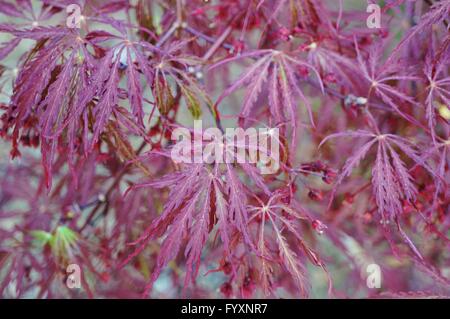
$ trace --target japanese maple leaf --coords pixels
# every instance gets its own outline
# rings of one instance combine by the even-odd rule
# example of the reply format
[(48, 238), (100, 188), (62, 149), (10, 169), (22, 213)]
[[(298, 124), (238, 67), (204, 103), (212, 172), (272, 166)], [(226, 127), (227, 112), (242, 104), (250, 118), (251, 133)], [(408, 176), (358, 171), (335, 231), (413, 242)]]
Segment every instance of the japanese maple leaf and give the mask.
[(109, 119), (117, 107), (121, 92), (119, 84), (121, 72), (124, 68), (127, 81), (126, 93), (129, 101), (131, 110), (139, 126), (143, 127), (143, 119), (144, 115), (143, 104), (143, 91), (141, 83), (141, 73), (149, 84), (152, 83), (154, 74), (146, 55), (158, 51), (155, 47), (148, 43), (143, 41), (131, 41), (128, 37), (125, 26), (118, 21), (112, 20), (116, 29), (120, 32), (119, 36), (114, 35), (106, 32), (92, 32), (86, 36), (90, 42), (98, 43), (109, 40), (114, 40), (118, 43), (111, 47), (97, 65), (97, 71), (92, 80), (93, 84), (91, 93), (99, 99), (93, 109), (95, 118), (96, 118), (93, 129), (92, 145), (97, 142)]
[(366, 156), (372, 146), (377, 145), (377, 149), (375, 161), (372, 170), (372, 191), (378, 210), (378, 212), (384, 225), (391, 221), (395, 222), (403, 238), (415, 254), (421, 258), (422, 257), (412, 242), (406, 235), (400, 227), (399, 218), (403, 211), (403, 200), (413, 205), (416, 199), (417, 191), (407, 168), (394, 147), (398, 148), (409, 158), (429, 171), (432, 172), (431, 168), (426, 164), (417, 151), (406, 139), (392, 134), (375, 134), (369, 131), (359, 130), (333, 134), (325, 138), (319, 146), (332, 138), (346, 136), (358, 138), (367, 138), (368, 140), (354, 152), (352, 156), (348, 158), (336, 179), (330, 200), (330, 206), (333, 199), (337, 187), (343, 182), (344, 178), (350, 175), (352, 171)]
[(445, 171), (446, 166), (450, 165), (450, 150), (449, 152), (450, 145), (450, 141), (441, 139), (438, 136), (437, 140), (433, 146), (426, 150), (421, 157), (424, 162), (434, 157), (438, 160), (433, 171), (435, 176), (434, 180), (435, 188), (433, 201), (433, 205), (429, 209), (433, 209), (437, 206), (438, 195), (442, 193), (445, 197), (449, 190), (448, 183), (448, 178), (446, 170)]
[[(73, 162), (78, 137), (80, 134), (85, 153), (91, 151), (105, 129), (109, 119), (113, 115), (120, 118), (119, 99), (124, 98), (123, 90), (119, 86), (121, 75), (125, 73), (127, 80), (127, 88), (125, 97), (129, 99), (131, 112), (134, 116), (136, 124), (127, 122), (130, 130), (139, 131), (138, 127), (143, 127), (143, 95), (140, 78), (142, 73), (149, 84), (153, 79), (153, 73), (148, 63), (146, 54), (154, 48), (150, 44), (142, 42), (132, 42), (127, 39), (125, 29), (119, 22), (115, 22), (116, 29), (121, 32), (121, 37), (102, 31), (94, 31), (82, 38), (79, 31), (62, 27), (45, 28), (41, 27), (28, 30), (18, 30), (9, 26), (5, 30), (19, 38), (26, 38), (40, 41), (25, 61), (24, 65), (15, 82), (6, 124), (3, 128), (5, 132), (13, 126), (13, 147), (12, 154), (18, 154), (17, 143), (24, 126), (37, 114), (42, 144), (43, 162), (47, 173), (48, 187), (50, 187), (51, 168), (58, 139), (65, 131), (69, 147), (69, 164)], [(117, 43), (97, 59), (88, 51), (87, 46), (94, 46), (98, 52), (102, 50), (97, 44), (110, 39)], [(92, 137), (89, 136), (89, 113), (91, 109), (95, 119), (92, 125)]]
[(344, 54), (337, 51), (338, 49), (333, 42), (328, 41), (326, 39), (319, 41), (314, 41), (303, 47), (303, 50), (307, 51), (307, 59), (310, 64), (314, 66), (323, 77), (327, 75), (333, 75), (336, 79), (337, 82), (347, 87), (358, 87), (362, 80), (357, 67), (354, 62), (355, 61)]
[[(181, 247), (181, 241), (186, 238), (187, 244), (185, 249), (186, 263), (186, 271), (185, 286), (196, 278), (199, 268), (199, 263), (202, 250), (206, 243), (210, 233), (216, 224), (226, 256), (231, 257), (232, 252), (231, 245), (232, 238), (239, 236), (249, 250), (256, 251), (248, 230), (247, 195), (253, 193), (242, 183), (240, 175), (241, 171), (245, 174), (267, 195), (271, 193), (257, 169), (257, 163), (242, 162), (237, 158), (233, 157), (231, 161), (221, 161), (228, 158), (227, 154), (239, 157), (242, 151), (247, 152), (254, 151), (254, 145), (237, 138), (233, 144), (228, 144), (231, 137), (225, 134), (214, 140), (207, 130), (203, 135), (204, 142), (194, 145), (193, 156), (200, 154), (206, 160), (202, 163), (194, 164), (192, 162), (182, 163), (180, 169), (157, 180), (134, 185), (129, 190), (145, 187), (151, 187), (159, 189), (169, 188), (169, 195), (161, 215), (151, 223), (147, 229), (134, 244), (138, 245), (136, 249), (122, 264), (126, 264), (129, 260), (141, 252), (149, 241), (168, 233), (161, 247), (161, 252), (151, 279), (146, 288), (146, 294), (150, 291), (154, 282), (168, 262), (176, 257)], [(218, 159), (211, 156), (211, 146), (226, 146), (223, 150), (223, 158)], [(168, 151), (172, 154), (172, 148), (159, 152), (153, 151), (143, 156), (169, 156)], [(263, 152), (270, 159), (270, 152), (264, 145), (258, 148), (260, 158)], [(234, 158), (238, 163), (232, 163)]]
[(394, 61), (382, 63), (381, 61), (383, 45), (372, 46), (369, 51), (368, 60), (364, 59), (361, 51), (359, 50), (358, 45), (355, 40), (355, 45), (358, 63), (363, 76), (369, 87), (368, 94), (368, 100), (372, 92), (393, 109), (397, 113), (412, 123), (420, 125), (418, 121), (408, 114), (402, 111), (398, 106), (398, 104), (406, 102), (414, 106), (418, 106), (414, 99), (387, 83), (391, 81), (420, 80), (418, 77), (407, 73), (403, 76), (405, 67), (400, 62)]
[(426, 118), (428, 119), (428, 123), (433, 141), (436, 142), (436, 137), (435, 130), (436, 120), (435, 109), (439, 99), (443, 104), (439, 107), (450, 109), (450, 79), (445, 72), (448, 65), (444, 60), (437, 61), (437, 66), (432, 59), (431, 55), (428, 55), (425, 63), (424, 72), (427, 78), (429, 84), (427, 88), (428, 92), (425, 102), (426, 106)]
[(297, 129), (297, 105), (295, 97), (299, 98), (306, 108), (310, 118), (310, 122), (314, 125), (313, 113), (309, 99), (306, 98), (299, 84), (295, 69), (301, 67), (311, 69), (317, 76), (322, 89), (322, 83), (319, 75), (313, 66), (295, 57), (281, 51), (267, 49), (254, 51), (220, 61), (209, 68), (211, 70), (224, 64), (245, 58), (256, 58), (257, 60), (249, 67), (245, 70), (243, 74), (224, 91), (217, 100), (215, 104), (216, 106), (220, 104), (224, 98), (240, 88), (246, 87), (246, 93), (240, 113), (241, 118), (249, 117), (254, 109), (257, 99), (265, 86), (268, 91), (268, 97), (270, 114), (276, 123), (284, 122), (287, 116), (293, 128), (294, 136)]
[(201, 59), (183, 53), (182, 49), (194, 39), (189, 39), (182, 41), (177, 41), (165, 47), (163, 52), (150, 61), (155, 73), (152, 88), (156, 104), (161, 114), (166, 115), (174, 106), (175, 100), (171, 83), (176, 85), (180, 92), (181, 96), (184, 98), (186, 106), (194, 118), (199, 118), (202, 113), (202, 104), (212, 111), (212, 103), (201, 84), (203, 78), (203, 74), (201, 70)]
[(326, 271), (322, 262), (316, 252), (309, 248), (300, 235), (298, 224), (301, 221), (313, 221), (307, 213), (297, 205), (293, 207), (284, 203), (282, 193), (275, 193), (265, 202), (257, 198), (259, 205), (254, 206), (250, 205), (248, 209), (250, 214), (249, 223), (256, 223), (256, 241), (255, 245), (260, 253), (260, 278), (266, 294), (270, 293), (273, 273), (273, 266), (280, 260), (285, 269), (290, 273), (298, 288), (302, 297), (308, 296), (309, 284), (305, 276), (305, 270), (303, 264), (295, 250), (285, 237), (289, 235), (295, 238), (295, 243), (299, 245), (301, 251), (309, 258), (314, 265), (321, 267)]
[[(11, 19), (14, 23), (14, 27), (34, 27), (41, 26), (57, 12), (62, 10), (65, 6), (63, 8), (52, 5), (47, 4), (42, 1), (35, 3), (31, 1), (27, 0), (23, 1), (9, 1), (5, 0), (0, 2), (0, 13)], [(78, 2), (77, 0), (72, 3)]]
[(137, 245), (137, 249), (120, 264), (124, 265), (130, 260), (141, 252), (149, 241), (166, 233), (167, 235), (162, 244), (155, 268), (145, 290), (145, 296), (151, 291), (153, 284), (169, 261), (177, 257), (183, 242), (187, 242), (184, 253), (186, 257), (186, 269), (185, 286), (196, 278), (199, 270), (201, 253), (214, 226), (217, 222), (220, 236), (226, 253), (230, 254), (230, 242), (233, 232), (237, 231), (251, 247), (251, 243), (247, 228), (247, 219), (245, 190), (234, 169), (228, 163), (224, 167), (219, 165), (189, 164), (184, 166), (181, 170), (166, 175), (159, 180), (135, 185), (131, 188), (152, 187), (158, 189), (169, 187), (169, 194), (162, 213), (159, 218), (155, 219), (139, 239), (133, 243)]
[(429, 169), (428, 165), (422, 160), (417, 151), (406, 139), (392, 134), (374, 134), (372, 132), (361, 130), (333, 134), (325, 138), (319, 146), (332, 138), (348, 136), (348, 137), (365, 138), (369, 140), (358, 148), (356, 152), (346, 160), (345, 164), (336, 179), (335, 187), (332, 192), (332, 197), (334, 196), (336, 189), (343, 181), (345, 177), (349, 176), (354, 168), (365, 158), (372, 146), (377, 145), (377, 150), (375, 162), (372, 171), (372, 184), (374, 197), (375, 197), (379, 212), (383, 220), (391, 220), (402, 213), (402, 202), (403, 198), (409, 202), (414, 202), (417, 192), (407, 168), (394, 148), (394, 146), (398, 147), (407, 156), (420, 165)]
[[(329, 11), (324, 7), (322, 3), (308, 0), (301, 0), (293, 2), (285, 0), (280, 0), (272, 2), (268, 1), (260, 0), (257, 5), (257, 9), (266, 11), (267, 17), (266, 25), (260, 39), (259, 48), (264, 34), (273, 23), (275, 19), (277, 25), (286, 25), (285, 29), (288, 31), (289, 25), (296, 25), (301, 29), (312, 33), (316, 32), (320, 24), (321, 28), (321, 33), (327, 35), (331, 33), (335, 34), (334, 26), (331, 21), (331, 17)], [(300, 16), (297, 14), (301, 12)]]
[(448, 17), (450, 13), (450, 0), (442, 0), (434, 3), (431, 7), (429, 11), (421, 17), (418, 23), (412, 28), (408, 32), (402, 39), (393, 51), (390, 57), (387, 62), (389, 62), (396, 57), (398, 52), (407, 44), (418, 34), (430, 29), (433, 25), (437, 25)]
[[(69, 112), (76, 97), (80, 92), (77, 88), (83, 81), (78, 82), (80, 75), (89, 68), (89, 54), (81, 42), (77, 31), (59, 27), (47, 28), (38, 27), (30, 30), (24, 30), (8, 29), (9, 32), (21, 39), (30, 39), (37, 40), (38, 44), (27, 56), (21, 71), (15, 80), (10, 104), (7, 110), (6, 120), (2, 129), (5, 133), (12, 127), (12, 139), (13, 147), (10, 155), (14, 157), (20, 154), (18, 150), (18, 141), (22, 134), (26, 133), (35, 122), (43, 142), (41, 146), (43, 155), (43, 161), (47, 176), (49, 187), (51, 178), (50, 168), (56, 143), (56, 138), (60, 135), (63, 121)], [(75, 92), (71, 95), (61, 94), (71, 89)], [(87, 56), (84, 62), (80, 62), (79, 56)], [(63, 66), (59, 65), (63, 61), (68, 62)], [(37, 115), (39, 120), (34, 120)]]
[[(0, 24), (0, 30), (22, 30), (32, 28), (42, 27), (47, 24), (47, 20), (51, 19), (54, 14), (67, 6), (57, 8), (56, 6), (46, 4), (42, 2), (34, 4), (30, 1), (16, 1), (10, 2), (5, 0), (0, 2), (0, 15), (5, 16), (3, 22), (8, 22), (4, 24)], [(3, 44), (0, 48), (0, 60), (4, 58), (16, 48), (23, 38), (20, 37), (16, 37)], [(12, 24), (7, 20), (11, 20)]]
[[(51, 79), (51, 72), (57, 68), (57, 64), (60, 58), (62, 58), (64, 51), (76, 44), (76, 34), (71, 32), (67, 29), (55, 28), (37, 28), (32, 30), (16, 31), (14, 28), (9, 31), (20, 38), (29, 38), (48, 42), (44, 46), (36, 47), (28, 56), (22, 70), (18, 75), (14, 84), (13, 95), (11, 99), (11, 105), (8, 111), (9, 117), (14, 119), (14, 123), (7, 123), (8, 126), (14, 126), (14, 133), (15, 141), (19, 136), (19, 131), (22, 126), (29, 118), (36, 104), (40, 99), (44, 90)], [(68, 65), (62, 74), (66, 76), (63, 82), (68, 81), (68, 74), (71, 70), (72, 64)], [(70, 63), (73, 57), (71, 55)]]

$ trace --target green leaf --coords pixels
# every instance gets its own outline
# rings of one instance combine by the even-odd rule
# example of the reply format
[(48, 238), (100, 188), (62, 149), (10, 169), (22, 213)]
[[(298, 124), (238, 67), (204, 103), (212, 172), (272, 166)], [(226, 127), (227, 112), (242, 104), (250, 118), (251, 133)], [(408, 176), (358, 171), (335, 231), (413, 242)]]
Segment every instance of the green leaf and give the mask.
[(168, 113), (175, 103), (175, 100), (171, 91), (170, 87), (167, 82), (163, 79), (162, 78), (160, 79), (156, 79), (155, 82), (155, 91), (156, 104), (161, 114), (165, 115), (169, 114)]
[(39, 230), (33, 230), (32, 232), (31, 230), (31, 235), (33, 238), (33, 244), (40, 247), (44, 246), (52, 240), (53, 236), (52, 234), (45, 231)]
[(192, 91), (187, 88), (182, 86), (181, 89), (186, 99), (186, 101), (188, 108), (194, 119), (197, 119), (201, 117), (202, 112), (200, 103), (197, 97)]
[(78, 238), (78, 234), (66, 226), (58, 226), (53, 235), (49, 243), (55, 256), (64, 258), (71, 255), (72, 249), (76, 247)]

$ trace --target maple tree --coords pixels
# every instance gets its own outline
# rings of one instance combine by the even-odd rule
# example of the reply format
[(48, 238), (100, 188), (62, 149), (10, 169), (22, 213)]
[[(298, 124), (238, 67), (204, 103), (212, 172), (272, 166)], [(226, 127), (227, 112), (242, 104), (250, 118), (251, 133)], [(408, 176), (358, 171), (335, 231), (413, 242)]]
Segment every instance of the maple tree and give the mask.
[[(265, 0), (138, 0), (134, 1), (72, 0), (1, 0), (0, 7), (0, 131), (2, 149), (0, 163), (0, 296), (7, 298), (45, 298), (80, 297), (98, 298), (237, 297), (293, 298), (322, 297), (449, 297), (450, 194), (448, 188), (450, 157), (450, 35), (449, 31), (450, 1), (381, 1), (382, 26), (372, 29), (367, 26), (366, 1)], [(192, 131), (192, 122), (199, 119), (223, 134), (228, 127), (279, 128), (280, 159), (276, 171), (262, 175), (260, 168), (269, 162), (225, 163), (213, 160), (180, 164), (171, 157), (175, 142), (171, 136), (178, 127)], [(365, 267), (376, 262), (384, 272), (381, 290), (366, 286)], [(70, 263), (81, 267), (81, 289), (71, 289), (65, 284)], [(255, 151), (246, 142), (235, 146), (245, 154)], [(65, 10), (76, 3), (82, 16)], [(75, 17), (79, 25), (68, 23)]]

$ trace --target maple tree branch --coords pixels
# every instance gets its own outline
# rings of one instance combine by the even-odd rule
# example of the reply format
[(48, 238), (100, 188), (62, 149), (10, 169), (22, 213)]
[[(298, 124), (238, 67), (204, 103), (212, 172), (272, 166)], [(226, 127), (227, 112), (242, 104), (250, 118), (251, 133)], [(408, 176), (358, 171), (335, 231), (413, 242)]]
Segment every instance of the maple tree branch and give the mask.
[(177, 0), (176, 7), (176, 19), (167, 32), (159, 39), (155, 45), (157, 47), (161, 47), (173, 34), (176, 31), (181, 27), (181, 28), (185, 28), (187, 24), (183, 23), (182, 11), (183, 3), (182, 5), (182, 0)]
[(222, 33), (219, 38), (218, 38), (204, 55), (202, 58), (202, 61), (205, 62), (211, 57), (222, 44), (231, 32), (232, 31), (232, 27), (230, 26), (228, 26)]
[[(198, 37), (210, 43), (216, 43), (217, 39), (207, 35), (195, 29), (190, 26), (187, 26), (183, 29), (185, 30), (193, 35)], [(233, 45), (229, 44), (225, 42), (222, 42), (220, 45), (226, 49), (229, 50), (233, 49)]]
[(180, 26), (180, 25), (177, 20), (176, 22), (174, 22), (166, 33), (159, 39), (155, 45), (155, 47), (161, 47), (172, 35)]

